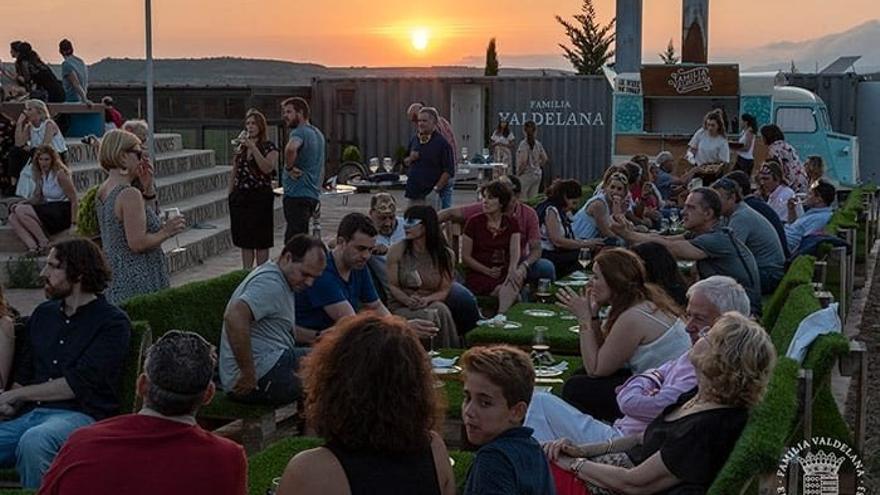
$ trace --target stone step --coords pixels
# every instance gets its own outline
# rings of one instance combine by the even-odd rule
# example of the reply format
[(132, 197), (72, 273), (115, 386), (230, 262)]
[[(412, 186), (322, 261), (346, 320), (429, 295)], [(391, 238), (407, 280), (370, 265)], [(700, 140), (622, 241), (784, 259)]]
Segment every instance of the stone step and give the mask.
[[(164, 242), (162, 247), (166, 254), (166, 263), (171, 274), (204, 262), (209, 257), (218, 255), (234, 247), (231, 238), (230, 221), (228, 213), (193, 224), (188, 222), (192, 226), (177, 236)], [(29, 258), (23, 256), (23, 243), (20, 250), (9, 249), (4, 242), (0, 251), (0, 282), (8, 286), (10, 279), (10, 272), (17, 269), (32, 270), (37, 274), (45, 264), (45, 257)], [(282, 225), (284, 221), (281, 197), (275, 199), (274, 220), (276, 228)], [(14, 238), (14, 234), (9, 226), (0, 226), (0, 236), (3, 236), (5, 231)], [(58, 234), (53, 240), (58, 240), (72, 236), (70, 232)], [(181, 252), (172, 252), (179, 246), (186, 249)], [(205, 196), (218, 196), (216, 192)], [(183, 215), (189, 216), (186, 211), (182, 208)], [(33, 263), (33, 267), (24, 266)], [(203, 199), (202, 204), (208, 203)], [(15, 242), (20, 243), (16, 237)]]
[[(157, 178), (168, 177), (191, 171), (211, 168), (215, 166), (214, 152), (210, 150), (179, 150), (160, 154), (154, 161), (154, 166)], [(78, 192), (82, 193), (93, 186), (101, 183), (106, 177), (106, 173), (96, 161), (79, 164), (71, 167), (74, 183)]]
[[(98, 161), (97, 152), (98, 148), (82, 143), (80, 139), (72, 138), (66, 140), (68, 150), (67, 165), (72, 167), (80, 164)], [(177, 151), (183, 150), (182, 137), (178, 134), (155, 134), (154, 139), (157, 155)]]
[(199, 169), (166, 177), (160, 177), (156, 179), (156, 187), (160, 206), (164, 207), (171, 206), (194, 197), (216, 191), (226, 191), (230, 178), (231, 166), (216, 166), (206, 169)]

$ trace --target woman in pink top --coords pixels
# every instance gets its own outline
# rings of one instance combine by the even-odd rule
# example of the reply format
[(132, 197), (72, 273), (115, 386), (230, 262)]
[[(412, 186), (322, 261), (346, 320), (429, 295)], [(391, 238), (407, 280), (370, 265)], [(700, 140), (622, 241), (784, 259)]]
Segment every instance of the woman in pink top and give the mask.
[(767, 161), (772, 160), (779, 162), (782, 167), (784, 182), (794, 191), (803, 193), (808, 192), (808, 185), (806, 172), (797, 152), (793, 146), (785, 141), (784, 135), (781, 129), (773, 123), (762, 127), (760, 131), (763, 141), (768, 147)]

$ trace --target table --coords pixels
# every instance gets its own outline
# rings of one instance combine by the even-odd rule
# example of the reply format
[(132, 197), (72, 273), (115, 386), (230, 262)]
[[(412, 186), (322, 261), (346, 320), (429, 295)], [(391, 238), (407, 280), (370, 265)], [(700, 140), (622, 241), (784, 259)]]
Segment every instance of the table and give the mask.
[[(325, 198), (342, 197), (342, 206), (347, 206), (349, 198), (352, 195), (356, 192), (356, 187), (349, 185), (337, 185), (332, 189), (322, 189), (321, 194), (321, 199)], [(276, 196), (283, 196), (284, 192), (283, 187), (278, 187), (272, 190)]]
[[(463, 396), (463, 390), (462, 373), (447, 375), (435, 375), (443, 385), (443, 391), (446, 398), (447, 407), (446, 416), (450, 419), (460, 419)], [(563, 360), (569, 363), (568, 369), (563, 372), (562, 375), (553, 378), (553, 383), (545, 383), (551, 381), (548, 379), (542, 379), (536, 382), (536, 387), (545, 386), (551, 386), (550, 392), (557, 395), (561, 393), (563, 383), (577, 370), (583, 367), (583, 362), (579, 357), (565, 356), (559, 356), (553, 355), (557, 362)], [(456, 356), (460, 356), (464, 351), (460, 349), (439, 349), (440, 357), (450, 358)]]
[(472, 163), (468, 162), (459, 164), (455, 176), (467, 174), (475, 170), (478, 172), (476, 189), (479, 193), (480, 188), (487, 180), (485, 173), (487, 170), (492, 172), (488, 180), (493, 180), (500, 176), (505, 174), (508, 167), (508, 165), (500, 162), (487, 163)]
[[(528, 303), (517, 303), (508, 310), (506, 314), (508, 321), (513, 321), (523, 324), (519, 329), (507, 329), (490, 326), (479, 326), (466, 334), (466, 339), (468, 346), (504, 343), (526, 347), (531, 346), (535, 334), (534, 327), (539, 326), (547, 326), (546, 339), (552, 353), (564, 355), (580, 355), (579, 334), (568, 329), (579, 324), (576, 319), (564, 319), (560, 317), (570, 317), (570, 312), (554, 304)], [(552, 311), (557, 314), (552, 317), (536, 317), (525, 314), (529, 309), (540, 309)]]
[(356, 179), (349, 181), (349, 186), (352, 186), (358, 189), (374, 189), (385, 190), (406, 185), (408, 179), (406, 175), (401, 175), (397, 181), (384, 181), (376, 182), (365, 179)]

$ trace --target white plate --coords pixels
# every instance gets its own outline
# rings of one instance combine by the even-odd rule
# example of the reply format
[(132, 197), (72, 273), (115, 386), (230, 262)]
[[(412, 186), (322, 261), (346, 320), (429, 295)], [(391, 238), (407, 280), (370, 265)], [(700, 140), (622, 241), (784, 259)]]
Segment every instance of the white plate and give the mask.
[(479, 327), (480, 326), (487, 326), (495, 328), (501, 328), (509, 330), (521, 328), (522, 324), (518, 322), (514, 321), (506, 321), (502, 324), (492, 324), (491, 320), (482, 320), (477, 323)]
[(588, 280), (584, 279), (576, 279), (574, 280), (561, 280), (555, 281), (555, 285), (566, 287), (582, 287), (588, 284)]
[(458, 366), (451, 366), (453, 367), (433, 368), (433, 373), (439, 375), (447, 375), (460, 373), (463, 370)]
[(523, 314), (528, 316), (544, 318), (552, 317), (556, 315), (556, 312), (548, 310), (540, 309), (528, 309), (523, 311)]
[(576, 271), (569, 275), (569, 278), (573, 280), (586, 280), (590, 277), (587, 274), (581, 271)]
[(539, 367), (535, 369), (535, 376), (538, 378), (544, 378), (557, 377), (562, 375), (563, 371), (556, 369), (544, 367)]
[(579, 325), (575, 325), (568, 328), (569, 331), (575, 333), (580, 333), (580, 327)]
[(562, 320), (566, 320), (570, 321), (573, 320), (577, 320), (577, 317), (575, 315), (571, 314), (564, 314), (559, 317)]

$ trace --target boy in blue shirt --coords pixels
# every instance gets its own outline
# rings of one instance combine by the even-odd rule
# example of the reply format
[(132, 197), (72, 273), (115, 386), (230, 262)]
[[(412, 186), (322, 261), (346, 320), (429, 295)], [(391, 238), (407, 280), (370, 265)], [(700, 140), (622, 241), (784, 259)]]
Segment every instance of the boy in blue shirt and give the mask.
[(535, 376), (530, 357), (520, 350), (507, 345), (471, 348), (461, 358), (464, 375), (464, 398), (462, 406), (462, 417), (469, 442), (480, 447), (468, 474), (464, 491), (465, 495), (555, 495), (555, 487), (548, 462), (539, 444), (532, 436), (533, 429), (522, 426), (533, 391)]

